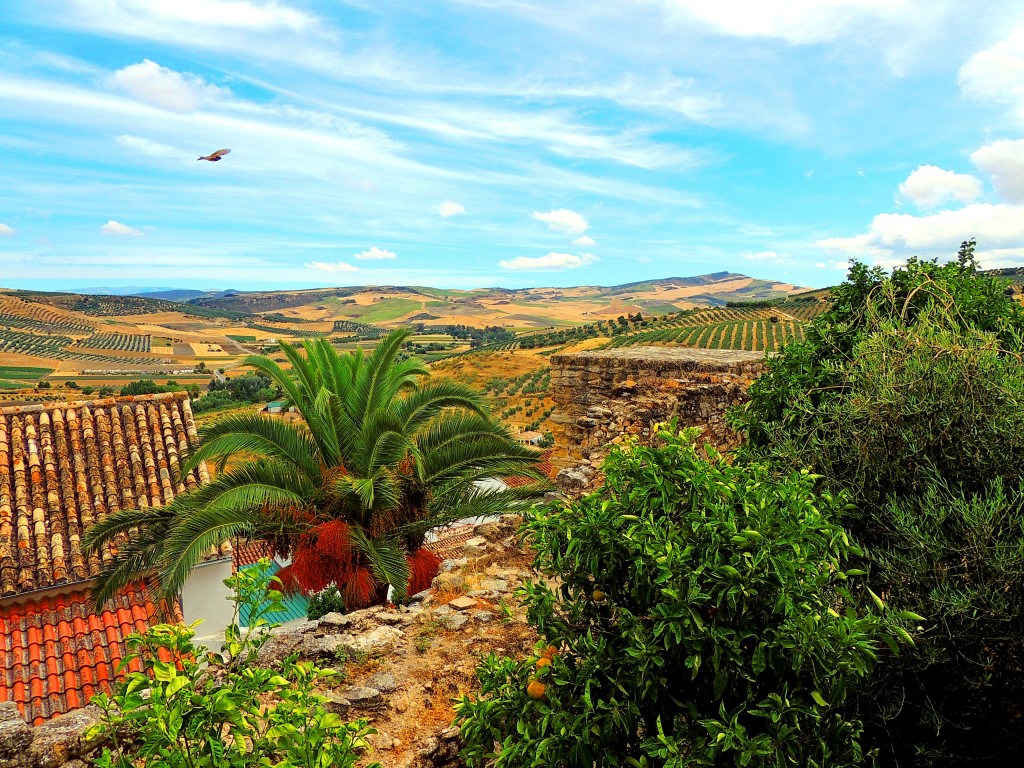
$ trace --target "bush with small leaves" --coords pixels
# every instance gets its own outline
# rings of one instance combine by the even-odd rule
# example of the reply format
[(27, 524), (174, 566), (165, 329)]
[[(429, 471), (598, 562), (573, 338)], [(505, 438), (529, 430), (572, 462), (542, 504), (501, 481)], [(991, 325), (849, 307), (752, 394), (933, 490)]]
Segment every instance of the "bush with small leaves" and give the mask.
[(604, 464), (605, 487), (578, 501), (538, 508), (528, 514), (525, 530), (537, 551), (535, 566), (546, 579), (526, 584), (522, 593), (528, 616), (549, 648), (523, 660), (488, 656), (479, 668), (480, 695), (463, 697), (456, 707), (469, 766), (588, 768), (595, 766), (644, 766), (648, 768), (828, 766), (859, 766), (867, 757), (860, 744), (861, 724), (845, 714), (842, 704), (872, 670), (880, 645), (894, 649), (911, 639), (901, 622), (919, 617), (891, 614), (877, 596), (872, 610), (853, 610), (852, 578), (863, 573), (846, 567), (847, 558), (861, 554), (836, 522), (845, 500), (816, 492), (816, 477), (803, 471), (778, 480), (761, 464), (729, 464), (712, 452), (710, 461), (697, 455), (693, 431), (677, 434), (673, 426), (659, 434), (664, 447), (614, 449)]
[(312, 620), (320, 619), (329, 613), (346, 613), (345, 599), (336, 584), (332, 582), (324, 588), (310, 594), (307, 609), (307, 619)]

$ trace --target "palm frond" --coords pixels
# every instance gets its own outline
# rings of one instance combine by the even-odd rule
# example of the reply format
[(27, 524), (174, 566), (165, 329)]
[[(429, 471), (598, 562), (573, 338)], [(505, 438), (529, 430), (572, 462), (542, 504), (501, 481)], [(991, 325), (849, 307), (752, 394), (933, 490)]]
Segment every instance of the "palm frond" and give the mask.
[(121, 510), (108, 516), (91, 526), (82, 536), (82, 545), (86, 554), (98, 553), (103, 547), (113, 542), (117, 537), (128, 534), (137, 529), (144, 530), (163, 525), (169, 525), (174, 517), (174, 511), (168, 507), (150, 507)]
[(372, 539), (362, 530), (354, 526), (350, 530), (350, 536), (353, 544), (368, 560), (375, 579), (381, 584), (389, 584), (394, 588), (396, 597), (401, 600), (406, 596), (409, 578), (409, 569), (405, 554), (395, 536)]
[(313, 480), (318, 477), (323, 463), (319, 453), (319, 448), (309, 433), (279, 419), (254, 413), (226, 415), (201, 430), (202, 444), (189, 458), (186, 467), (190, 469), (202, 461), (244, 453), (268, 456), (285, 463), (290, 463)]
[[(164, 596), (169, 597), (179, 593), (192, 570), (212, 552), (217, 550), (224, 541), (236, 537), (250, 537), (257, 531), (260, 516), (246, 500), (228, 498), (222, 505), (193, 509), (180, 516), (169, 530), (162, 547), (158, 574), (160, 590)], [(273, 497), (264, 497), (266, 503), (271, 503)]]
[(439, 381), (424, 384), (404, 398), (396, 402), (394, 408), (397, 416), (404, 425), (405, 431), (411, 433), (415, 432), (446, 409), (453, 408), (465, 409), (482, 417), (486, 416), (486, 406), (482, 398), (460, 383), (451, 381)]
[(431, 504), (429, 512), (422, 520), (411, 521), (400, 526), (397, 530), (398, 535), (421, 535), (432, 529), (443, 527), (464, 519), (488, 518), (510, 513), (522, 513), (541, 500), (545, 492), (551, 489), (549, 484), (537, 483), (513, 488), (475, 489), (469, 492), (443, 492), (436, 495)]

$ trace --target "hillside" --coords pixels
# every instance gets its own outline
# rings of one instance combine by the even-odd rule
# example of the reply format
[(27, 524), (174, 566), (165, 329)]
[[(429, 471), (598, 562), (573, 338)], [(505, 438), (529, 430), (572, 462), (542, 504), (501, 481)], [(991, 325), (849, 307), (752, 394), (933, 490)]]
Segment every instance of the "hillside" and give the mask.
[[(800, 289), (787, 283), (755, 279), (736, 273), (722, 272), (698, 276), (665, 278), (618, 285), (462, 290), (398, 286), (371, 286), (262, 292), (163, 290), (130, 294), (89, 294), (16, 290), (0, 290), (0, 394), (0, 399), (25, 398), (24, 390), (45, 380), (49, 388), (117, 386), (141, 377), (204, 384), (220, 369), (231, 377), (246, 353), (276, 353), (280, 341), (327, 337), (342, 350), (371, 346), (390, 328), (411, 327), (415, 332), (409, 351), (431, 361), (480, 349), (534, 349), (516, 376), (543, 367), (545, 349), (588, 337), (644, 330), (655, 323), (742, 301), (783, 301)], [(523, 419), (530, 425), (546, 408)], [(36, 392), (36, 397), (57, 396), (55, 392)]]

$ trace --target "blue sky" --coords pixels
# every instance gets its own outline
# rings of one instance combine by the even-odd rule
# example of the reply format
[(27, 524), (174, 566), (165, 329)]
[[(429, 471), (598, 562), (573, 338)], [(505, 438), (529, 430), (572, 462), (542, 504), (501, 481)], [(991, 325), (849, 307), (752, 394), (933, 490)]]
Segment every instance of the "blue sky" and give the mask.
[[(836, 283), (851, 257), (889, 266), (913, 254), (948, 257), (971, 236), (988, 266), (1024, 265), (1024, 4), (1015, 0), (728, 0), (347, 2), (322, 0), (5, 0), (0, 29), (0, 286), (57, 289), (126, 285), (249, 289), (386, 283), (456, 287), (602, 284), (728, 270), (815, 287)], [(233, 151), (218, 164), (194, 159), (223, 146)]]

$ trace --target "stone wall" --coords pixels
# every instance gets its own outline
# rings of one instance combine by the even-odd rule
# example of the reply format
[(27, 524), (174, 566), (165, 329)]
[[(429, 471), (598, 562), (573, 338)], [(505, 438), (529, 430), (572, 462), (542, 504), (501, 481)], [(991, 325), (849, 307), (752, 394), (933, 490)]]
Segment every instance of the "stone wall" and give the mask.
[(551, 395), (557, 405), (552, 420), (564, 430), (560, 443), (567, 447), (562, 455), (569, 463), (599, 465), (611, 444), (618, 444), (627, 434), (648, 441), (653, 424), (677, 417), (681, 426), (700, 426), (705, 428), (704, 439), (721, 449), (730, 449), (739, 443), (739, 436), (725, 425), (726, 408), (746, 402), (749, 385), (764, 369), (764, 353), (726, 350), (707, 350), (671, 347), (632, 347), (552, 355)]

